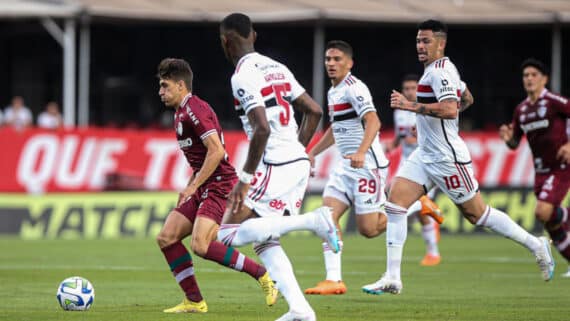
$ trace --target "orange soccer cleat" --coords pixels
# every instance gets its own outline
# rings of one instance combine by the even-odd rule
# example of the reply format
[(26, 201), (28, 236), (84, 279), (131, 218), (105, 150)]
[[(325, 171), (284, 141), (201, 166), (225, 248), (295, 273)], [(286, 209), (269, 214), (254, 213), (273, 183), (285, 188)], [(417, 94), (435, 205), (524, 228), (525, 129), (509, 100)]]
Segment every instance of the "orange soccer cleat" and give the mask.
[(420, 263), (421, 266), (433, 266), (438, 265), (441, 261), (441, 257), (440, 255), (426, 254)]
[(337, 295), (346, 293), (347, 289), (345, 284), (342, 280), (340, 281), (325, 280), (318, 283), (315, 287), (306, 289), (304, 294), (327, 295)]
[(440, 209), (433, 201), (426, 196), (425, 195), (420, 198), (421, 205), (422, 207), (420, 211), (420, 215), (428, 215), (432, 217), (437, 223), (442, 224), (444, 220), (444, 218)]

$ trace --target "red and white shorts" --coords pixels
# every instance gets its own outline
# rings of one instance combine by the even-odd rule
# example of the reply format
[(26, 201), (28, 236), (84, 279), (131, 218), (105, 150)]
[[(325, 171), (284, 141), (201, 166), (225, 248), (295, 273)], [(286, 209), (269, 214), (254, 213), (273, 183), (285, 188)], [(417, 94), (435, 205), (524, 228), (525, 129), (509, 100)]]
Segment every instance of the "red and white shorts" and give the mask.
[(296, 215), (299, 213), (307, 186), (310, 172), (310, 164), (308, 159), (302, 159), (290, 163), (279, 165), (272, 165), (261, 162), (258, 166), (248, 192), (248, 196), (244, 202), (247, 207), (255, 211), (259, 216), (282, 215), (286, 209), (292, 215)]
[(475, 196), (479, 188), (478, 182), (474, 176), (471, 162), (466, 164), (451, 162), (425, 163), (421, 161), (418, 150), (415, 150), (398, 171), (396, 176), (405, 178), (424, 186), (427, 192), (435, 185), (442, 191), (456, 204), (461, 204), (467, 202)]

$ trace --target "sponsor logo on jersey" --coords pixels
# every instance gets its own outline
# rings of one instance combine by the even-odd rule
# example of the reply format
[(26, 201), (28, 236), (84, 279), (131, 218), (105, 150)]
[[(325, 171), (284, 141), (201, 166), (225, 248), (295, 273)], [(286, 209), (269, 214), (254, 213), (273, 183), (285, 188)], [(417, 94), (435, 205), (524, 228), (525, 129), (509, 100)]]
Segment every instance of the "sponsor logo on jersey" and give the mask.
[(347, 132), (348, 130), (347, 128), (341, 127), (334, 127), (333, 129), (333, 133), (338, 133), (343, 134)]
[(181, 136), (183, 133), (183, 126), (181, 122), (179, 122), (178, 121), (176, 130), (178, 135)]
[(182, 148), (186, 148), (192, 146), (192, 142), (191, 138), (188, 137), (188, 138), (182, 140), (178, 140), (179, 147)]
[(544, 106), (540, 106), (542, 107), (539, 107), (537, 111), (538, 115), (542, 118), (544, 118), (545, 115), (547, 111), (547, 108)]
[(187, 112), (188, 112), (190, 118), (194, 124), (194, 125), (198, 125), (200, 123), (198, 118), (196, 116), (191, 110), (190, 108), (187, 108)]
[(285, 75), (281, 73), (270, 73), (272, 74), (265, 75), (264, 78), (266, 82), (276, 81), (280, 80), (284, 80), (285, 79)]
[(549, 125), (549, 121), (548, 119), (544, 119), (542, 120), (536, 121), (526, 124), (521, 125), (521, 129), (526, 133), (537, 129), (547, 128)]
[(448, 84), (448, 80), (444, 79), (442, 79), (441, 82), (443, 87), (447, 86)]
[(275, 199), (271, 201), (270, 200), (269, 206), (277, 210), (283, 210), (285, 208), (286, 204), (281, 200)]
[(373, 204), (373, 200), (371, 198), (367, 199), (364, 203), (364, 204), (371, 205)]

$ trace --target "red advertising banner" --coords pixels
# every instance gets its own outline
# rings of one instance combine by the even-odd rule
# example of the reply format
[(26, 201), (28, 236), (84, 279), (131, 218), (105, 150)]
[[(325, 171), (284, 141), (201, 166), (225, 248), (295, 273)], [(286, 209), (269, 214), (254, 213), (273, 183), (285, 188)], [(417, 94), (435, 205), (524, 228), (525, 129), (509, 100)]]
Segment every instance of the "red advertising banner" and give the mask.
[[(9, 128), (1, 128), (0, 133), (0, 192), (27, 192), (32, 193), (97, 191), (107, 189), (113, 184), (113, 177), (129, 177), (133, 180), (132, 185), (149, 190), (181, 190), (186, 184), (191, 171), (179, 149), (174, 132), (149, 130), (128, 130), (93, 128), (50, 131), (38, 129), (31, 129), (21, 132), (15, 131)], [(532, 158), (528, 146), (524, 142), (516, 152), (510, 152), (495, 132), (479, 132), (462, 134), (471, 152), (475, 173), (482, 187), (504, 186), (517, 187), (531, 186), (533, 178)], [(317, 158), (315, 175), (311, 180), (309, 188), (312, 192), (321, 190), (334, 165), (339, 163), (340, 157), (335, 149), (331, 148)], [(242, 131), (224, 133), (226, 148), (231, 161), (240, 168), (246, 158), (248, 143)], [(393, 174), (399, 162), (399, 149), (389, 155), (391, 162), (391, 173)], [(393, 138), (392, 133), (382, 133), (380, 141), (387, 142)]]

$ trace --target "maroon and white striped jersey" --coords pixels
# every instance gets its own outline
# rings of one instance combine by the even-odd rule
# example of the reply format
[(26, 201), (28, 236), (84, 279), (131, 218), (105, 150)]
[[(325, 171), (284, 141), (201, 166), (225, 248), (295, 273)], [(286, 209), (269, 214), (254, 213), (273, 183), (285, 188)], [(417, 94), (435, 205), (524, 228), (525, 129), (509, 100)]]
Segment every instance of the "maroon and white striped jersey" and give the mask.
[[(188, 94), (181, 103), (174, 116), (174, 127), (179, 146), (186, 158), (193, 171), (196, 172), (200, 170), (205, 160), (208, 149), (203, 142), (205, 138), (213, 134), (218, 134), (223, 144), (223, 135), (221, 127), (215, 113), (208, 103), (202, 100), (195, 95)], [(230, 177), (235, 177), (235, 171), (232, 165), (230, 164), (226, 155), (212, 174), (208, 181), (213, 180), (217, 181), (226, 180)]]
[(251, 139), (253, 131), (246, 114), (255, 108), (264, 108), (270, 128), (270, 135), (268, 139), (263, 158), (264, 163), (276, 165), (293, 161), (299, 159), (306, 159), (305, 147), (298, 140), (298, 126), (295, 119), (292, 102), (304, 93), (305, 89), (298, 83), (294, 76), (286, 66), (266, 56), (253, 52), (242, 57), (239, 61), (231, 80), (235, 108), (239, 115), (246, 135)]
[[(466, 145), (458, 133), (459, 129), (459, 116), (454, 119), (443, 119), (421, 114), (416, 114), (416, 126), (418, 138), (418, 146), (422, 161), (426, 163), (443, 162), (468, 163), (472, 161)], [(418, 83), (417, 96), (418, 103), (435, 103), (447, 99), (452, 99), (457, 101), (458, 109), (462, 88), (462, 83), (458, 72), (455, 66), (448, 57), (443, 57), (429, 64), (425, 69), (424, 73)]]
[[(358, 149), (364, 136), (364, 127), (362, 121), (363, 116), (369, 112), (376, 112), (369, 89), (365, 84), (350, 73), (336, 86), (329, 89), (328, 94), (328, 104), (332, 130), (336, 145), (342, 155), (347, 155), (355, 153)], [(379, 140), (379, 136), (376, 136), (366, 155), (366, 159), (364, 167), (370, 169), (387, 167), (389, 163), (381, 147)], [(345, 165), (350, 166), (350, 160), (344, 159)]]
[(536, 102), (532, 104), (528, 98), (523, 101), (516, 107), (513, 118), (513, 123), (514, 137), (519, 140), (525, 133), (534, 158), (534, 164), (536, 173), (548, 173), (552, 170), (570, 168), (565, 163), (561, 162), (556, 158), (559, 148), (563, 145), (568, 142), (568, 119), (570, 116), (570, 99), (552, 93), (546, 89), (544, 89)]

